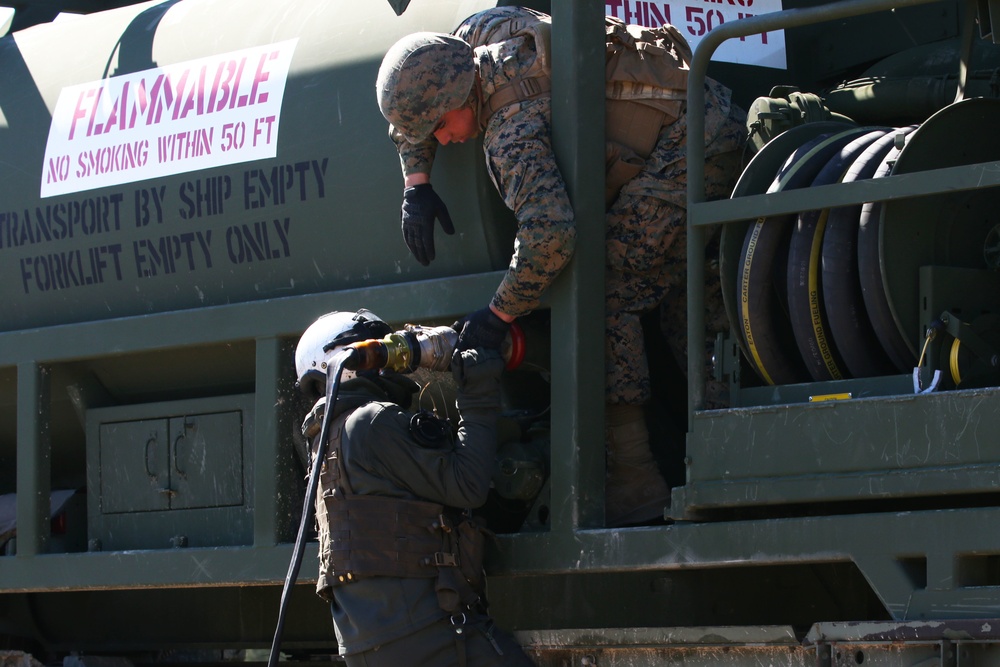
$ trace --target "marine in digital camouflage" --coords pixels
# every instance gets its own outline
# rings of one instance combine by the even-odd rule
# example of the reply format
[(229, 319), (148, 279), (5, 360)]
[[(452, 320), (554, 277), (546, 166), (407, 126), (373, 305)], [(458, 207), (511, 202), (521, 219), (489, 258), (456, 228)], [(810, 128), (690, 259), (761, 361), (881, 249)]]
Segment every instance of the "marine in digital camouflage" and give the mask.
[[(641, 405), (650, 398), (650, 381), (639, 316), (663, 304), (662, 328), (681, 367), (686, 369), (686, 111), (677, 120), (662, 128), (655, 147), (639, 173), (626, 183), (607, 211), (606, 350), (606, 390), (608, 403)], [(538, 307), (540, 297), (571, 258), (576, 240), (575, 219), (551, 143), (551, 105), (548, 96), (506, 106), (490, 118), (483, 129), (483, 145), (489, 174), (508, 207), (514, 212), (518, 226), (512, 260), (491, 304), (503, 312), (518, 317)], [(499, 7), (471, 16), (454, 32), (472, 45), (479, 77), (477, 89), (479, 105), (512, 79), (537, 70), (534, 38), (523, 31), (496, 43), (492, 37), (513, 32), (503, 24), (513, 20), (529, 23), (540, 15), (518, 7)], [(709, 79), (706, 85), (706, 195), (709, 199), (727, 196), (737, 179), (745, 134), (745, 112), (731, 102), (729, 89)], [(399, 132), (389, 128), (399, 152), (404, 175), (430, 172), (437, 142), (407, 143)], [(710, 264), (708, 282), (709, 334), (728, 329), (718, 283), (717, 264)]]

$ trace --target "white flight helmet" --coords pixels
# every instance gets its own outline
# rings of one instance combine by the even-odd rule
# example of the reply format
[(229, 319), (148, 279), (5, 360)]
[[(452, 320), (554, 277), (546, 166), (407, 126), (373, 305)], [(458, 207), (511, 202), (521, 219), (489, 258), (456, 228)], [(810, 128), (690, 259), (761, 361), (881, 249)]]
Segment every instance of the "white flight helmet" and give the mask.
[[(327, 370), (336, 349), (363, 340), (382, 338), (392, 331), (388, 325), (373, 313), (364, 308), (355, 313), (335, 311), (322, 316), (306, 329), (300, 339), (295, 352), (295, 364), (298, 379), (297, 383), (301, 391), (312, 398), (318, 398), (324, 394), (327, 376)], [(344, 370), (341, 376), (342, 382), (351, 379), (357, 375), (352, 371)]]

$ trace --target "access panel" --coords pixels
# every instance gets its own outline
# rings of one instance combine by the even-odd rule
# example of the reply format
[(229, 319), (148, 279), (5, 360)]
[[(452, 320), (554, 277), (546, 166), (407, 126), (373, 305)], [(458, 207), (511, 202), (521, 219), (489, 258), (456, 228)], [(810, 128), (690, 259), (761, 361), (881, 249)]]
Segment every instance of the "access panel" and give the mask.
[(88, 487), (88, 514), (90, 550), (105, 550), (249, 544), (252, 538), (252, 514), (251, 491), (252, 395), (243, 395), (90, 410), (87, 415)]

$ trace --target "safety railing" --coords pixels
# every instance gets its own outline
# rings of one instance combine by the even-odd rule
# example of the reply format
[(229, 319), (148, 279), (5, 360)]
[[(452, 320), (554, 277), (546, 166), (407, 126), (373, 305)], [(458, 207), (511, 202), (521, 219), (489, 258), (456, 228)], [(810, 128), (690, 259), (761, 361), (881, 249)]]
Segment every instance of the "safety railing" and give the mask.
[[(997, 163), (984, 163), (881, 178), (710, 202), (705, 202), (704, 183), (704, 142), (689, 141), (687, 148), (688, 180), (688, 276), (688, 339), (689, 429), (692, 425), (694, 412), (703, 406), (705, 387), (705, 349), (699, 343), (705, 336), (704, 307), (705, 258), (701, 250), (705, 244), (706, 226), (816, 209), (1000, 185), (1000, 170)], [(698, 137), (704, 134), (705, 109), (704, 86), (708, 65), (715, 50), (727, 40), (883, 11), (928, 4), (936, 0), (846, 0), (809, 8), (785, 10), (726, 23), (712, 30), (697, 46), (691, 64), (688, 100), (688, 135)], [(967, 0), (963, 25), (963, 51), (959, 77), (959, 91), (963, 90), (977, 7), (975, 0)]]

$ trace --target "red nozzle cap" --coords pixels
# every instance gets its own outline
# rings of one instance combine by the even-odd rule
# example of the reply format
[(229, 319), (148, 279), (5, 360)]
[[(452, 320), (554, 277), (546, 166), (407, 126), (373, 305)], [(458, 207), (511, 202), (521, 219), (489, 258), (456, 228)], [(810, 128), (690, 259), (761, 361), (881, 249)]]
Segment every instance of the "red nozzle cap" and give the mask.
[(505, 366), (505, 370), (514, 370), (520, 366), (524, 359), (526, 348), (526, 342), (524, 333), (522, 328), (515, 321), (510, 323), (509, 335), (510, 341), (510, 355), (507, 360)]

